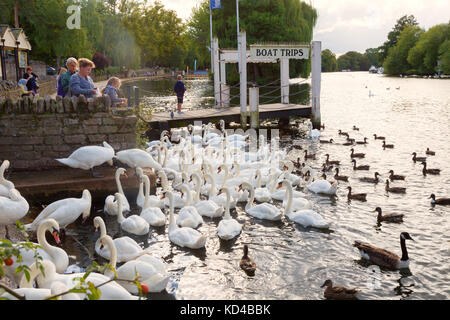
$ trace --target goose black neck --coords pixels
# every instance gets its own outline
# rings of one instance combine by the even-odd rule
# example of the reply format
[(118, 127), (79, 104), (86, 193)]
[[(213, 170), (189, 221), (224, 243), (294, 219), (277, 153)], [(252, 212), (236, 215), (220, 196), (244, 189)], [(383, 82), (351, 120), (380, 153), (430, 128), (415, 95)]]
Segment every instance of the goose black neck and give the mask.
[(407, 261), (409, 259), (407, 250), (405, 240), (403, 237), (400, 237), (400, 241), (402, 253), (401, 261)]

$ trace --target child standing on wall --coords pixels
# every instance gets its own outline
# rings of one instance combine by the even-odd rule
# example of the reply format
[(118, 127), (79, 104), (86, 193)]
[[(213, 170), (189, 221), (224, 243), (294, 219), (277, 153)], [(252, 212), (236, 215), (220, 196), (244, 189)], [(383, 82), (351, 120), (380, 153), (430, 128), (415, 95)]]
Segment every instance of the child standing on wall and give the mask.
[(181, 110), (181, 106), (182, 108), (184, 94), (186, 90), (184, 84), (182, 80), (182, 76), (180, 75), (179, 74), (177, 78), (178, 80), (174, 86), (174, 90), (177, 96), (178, 104), (178, 114), (183, 114), (183, 112)]
[(102, 90), (102, 94), (104, 95), (108, 95), (111, 99), (111, 103), (110, 107), (114, 107), (118, 106), (122, 104), (126, 104), (128, 99), (124, 98), (119, 98), (118, 95), (117, 91), (120, 89), (121, 83), (120, 79), (116, 77), (111, 77), (108, 81), (106, 87)]

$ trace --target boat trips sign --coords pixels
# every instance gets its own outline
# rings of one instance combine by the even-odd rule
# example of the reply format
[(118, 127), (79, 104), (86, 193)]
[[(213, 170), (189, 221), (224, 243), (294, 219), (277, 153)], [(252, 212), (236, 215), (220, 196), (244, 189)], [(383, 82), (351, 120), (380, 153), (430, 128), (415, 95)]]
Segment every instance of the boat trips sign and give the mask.
[(309, 59), (309, 45), (250, 45), (250, 51), (251, 57), (255, 59)]

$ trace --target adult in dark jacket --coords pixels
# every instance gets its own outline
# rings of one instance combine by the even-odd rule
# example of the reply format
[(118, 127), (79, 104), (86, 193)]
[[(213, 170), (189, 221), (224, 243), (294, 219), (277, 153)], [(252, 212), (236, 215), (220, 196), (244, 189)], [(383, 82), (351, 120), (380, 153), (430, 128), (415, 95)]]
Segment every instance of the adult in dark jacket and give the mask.
[(66, 95), (71, 96), (70, 90), (70, 79), (72, 75), (76, 73), (78, 69), (78, 63), (77, 59), (71, 57), (67, 59), (66, 64), (67, 68), (67, 72), (61, 75), (61, 83), (63, 93), (61, 97), (65, 97)]
[(185, 86), (182, 80), (182, 76), (180, 75), (177, 76), (178, 80), (175, 85), (174, 88), (175, 93), (176, 93), (178, 101), (178, 114), (182, 114), (181, 108), (183, 103), (183, 99), (185, 91), (186, 91)]

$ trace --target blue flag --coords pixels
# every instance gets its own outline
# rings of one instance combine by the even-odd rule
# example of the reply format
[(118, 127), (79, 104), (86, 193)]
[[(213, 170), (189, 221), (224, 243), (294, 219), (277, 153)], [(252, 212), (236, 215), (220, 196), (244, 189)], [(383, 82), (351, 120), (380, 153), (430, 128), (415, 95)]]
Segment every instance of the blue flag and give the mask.
[(221, 7), (221, 0), (210, 0), (210, 8), (211, 10), (216, 9), (220, 9)]

